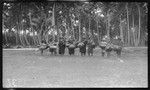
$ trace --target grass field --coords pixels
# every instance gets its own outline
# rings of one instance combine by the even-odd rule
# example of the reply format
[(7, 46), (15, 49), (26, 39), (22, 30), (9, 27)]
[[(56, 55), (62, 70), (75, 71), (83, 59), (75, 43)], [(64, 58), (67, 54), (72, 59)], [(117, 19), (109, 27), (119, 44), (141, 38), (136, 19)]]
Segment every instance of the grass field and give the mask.
[(45, 51), (43, 56), (38, 52), (34, 50), (3, 50), (3, 87), (22, 87), (26, 88), (35, 87), (35, 88), (40, 87), (44, 88), (49, 87), (53, 88), (54, 87), (101, 87), (105, 88), (110, 87), (147, 87), (148, 85), (148, 67), (147, 48), (143, 48), (139, 49), (138, 48), (134, 49), (127, 49), (130, 51), (123, 51), (122, 56), (119, 60), (114, 53), (112, 53), (110, 58), (106, 58), (101, 56), (100, 51), (100, 49), (96, 49), (94, 52), (94, 56), (80, 56), (77, 49), (76, 54), (77, 55), (71, 56), (70, 57), (67, 53), (63, 56), (57, 55), (50, 55), (50, 53), (46, 51)]

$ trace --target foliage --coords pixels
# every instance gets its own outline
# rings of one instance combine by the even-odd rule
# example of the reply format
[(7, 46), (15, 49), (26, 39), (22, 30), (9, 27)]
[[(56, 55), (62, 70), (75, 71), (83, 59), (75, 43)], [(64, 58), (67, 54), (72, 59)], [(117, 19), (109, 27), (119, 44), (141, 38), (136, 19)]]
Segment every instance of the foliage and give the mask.
[[(128, 32), (127, 27), (129, 25), (130, 32), (132, 27), (133, 17), (134, 15), (134, 19), (135, 33), (133, 36), (135, 36), (135, 41), (141, 41), (146, 37), (143, 37), (147, 31), (147, 14), (148, 10), (147, 7), (147, 3), (143, 2), (140, 3), (134, 2), (129, 3), (125, 2), (42, 2), (44, 3), (39, 2), (25, 3), (21, 2), (15, 3), (17, 2), (4, 2), (3, 5), (3, 11), (2, 15), (3, 19), (3, 31), (9, 33), (7, 32), (15, 33), (11, 35), (15, 35), (14, 39), (16, 39), (16, 43), (17, 45), (17, 40), (20, 44), (24, 45), (28, 45), (32, 43), (36, 45), (39, 44), (41, 39), (43, 39), (47, 40), (53, 37), (58, 37), (57, 40), (61, 36), (68, 38), (71, 36), (78, 41), (81, 37), (81, 39), (86, 36), (88, 38), (89, 35), (92, 35), (93, 40), (95, 40), (95, 42), (99, 42), (99, 41), (104, 35), (109, 34), (111, 38), (115, 37), (117, 35), (121, 35), (120, 31), (121, 27), (123, 31), (123, 40), (127, 43), (130, 41), (126, 40), (128, 35), (127, 32)], [(9, 38), (11, 37), (6, 34), (6, 33), (2, 35), (6, 37), (5, 38), (4, 41), (8, 43)], [(129, 22), (127, 22), (127, 12), (126, 7), (128, 3), (128, 10)], [(23, 33), (24, 36), (23, 36), (19, 34), (23, 31), (27, 33)], [(49, 33), (51, 32), (57, 32), (54, 36), (53, 34), (55, 33)], [(140, 40), (138, 40), (138, 35), (140, 35)], [(141, 42), (140, 46), (141, 45), (145, 42)], [(130, 36), (131, 41), (132, 40), (132, 36)], [(139, 14), (139, 9), (140, 11), (140, 17)], [(142, 34), (137, 34), (140, 32)], [(37, 33), (37, 36), (34, 34)], [(52, 25), (55, 24), (55, 26)], [(33, 35), (30, 34), (33, 33)]]

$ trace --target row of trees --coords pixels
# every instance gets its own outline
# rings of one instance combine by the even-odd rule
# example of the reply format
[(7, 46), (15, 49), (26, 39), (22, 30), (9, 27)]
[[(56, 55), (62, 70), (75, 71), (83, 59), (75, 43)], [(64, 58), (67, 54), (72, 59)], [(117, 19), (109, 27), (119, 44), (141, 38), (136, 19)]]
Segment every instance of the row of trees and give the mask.
[(4, 2), (3, 5), (3, 44), (10, 43), (14, 45), (21, 45), (25, 46), (38, 45), (43, 39), (47, 41), (47, 42), (52, 41), (58, 41), (60, 36), (61, 37), (65, 37), (66, 39), (73, 38), (77, 41), (81, 41), (84, 37), (88, 39), (88, 38), (92, 38), (97, 42), (101, 40), (104, 35), (108, 35), (111, 39), (117, 35), (121, 37), (126, 46), (141, 46), (145, 45), (145, 41), (147, 40), (147, 14), (148, 10), (147, 7), (147, 3), (130, 2), (46, 2), (40, 3), (36, 2), (28, 3), (10, 3)]

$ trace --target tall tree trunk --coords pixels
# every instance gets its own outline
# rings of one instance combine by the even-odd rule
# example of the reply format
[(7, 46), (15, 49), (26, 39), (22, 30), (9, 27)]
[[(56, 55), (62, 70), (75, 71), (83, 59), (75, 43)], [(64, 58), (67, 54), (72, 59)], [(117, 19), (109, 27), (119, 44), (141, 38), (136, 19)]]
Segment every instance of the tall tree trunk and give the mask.
[(138, 46), (140, 43), (140, 35), (141, 31), (140, 33), (141, 29), (141, 16), (140, 18), (141, 14), (140, 7), (137, 2), (136, 4), (138, 8), (139, 18), (139, 23), (138, 27), (139, 25), (138, 30), (139, 28), (138, 33), (138, 38), (136, 46)]
[(133, 27), (133, 32), (132, 30), (133, 36), (133, 44), (135, 47), (135, 40), (136, 42), (135, 37), (135, 31), (134, 18), (134, 14), (132, 14), (132, 18), (133, 22), (132, 20), (133, 25), (132, 23)]
[(7, 33), (8, 32), (4, 32), (5, 44), (8, 44)]
[(73, 37), (74, 40), (75, 38), (75, 29), (73, 25), (72, 25)]
[(45, 35), (45, 39), (48, 44), (49, 41), (48, 38), (49, 40), (48, 35), (49, 35), (47, 31), (46, 31)]
[(33, 36), (32, 36), (34, 41), (34, 45), (37, 45), (37, 41), (35, 37), (35, 29), (34, 31), (33, 27), (32, 25)]
[(128, 3), (126, 3), (126, 7), (127, 15), (127, 25), (128, 37), (128, 46), (130, 46), (130, 34), (129, 23), (130, 25), (129, 20), (129, 14), (128, 7)]
[(99, 27), (98, 24), (98, 18), (96, 21), (97, 27), (97, 31), (98, 43), (100, 40), (100, 32), (98, 28)]
[(120, 16), (120, 36), (122, 41), (124, 42), (123, 39), (124, 41), (123, 37), (123, 35), (122, 26), (121, 15)]
[(43, 39), (42, 36), (43, 38), (43, 28), (44, 22), (42, 22), (39, 35), (40, 44)]
[[(20, 15), (20, 25), (19, 23), (20, 27), (21, 33), (23, 30), (22, 19), (23, 19), (22, 16), (22, 10), (23, 12), (22, 4), (20, 5), (21, 9), (20, 7), (21, 10)], [(25, 46), (24, 37), (23, 39), (24, 34), (23, 32), (21, 36), (20, 34), (21, 38), (22, 41), (24, 47)]]
[(36, 31), (35, 30), (36, 33), (35, 35), (36, 45), (40, 44), (39, 43), (38, 36), (38, 32)]
[(106, 30), (105, 34), (108, 35), (108, 19), (106, 19), (106, 24), (105, 22), (106, 26)]
[(6, 42), (6, 44), (8, 44), (7, 33), (5, 32), (4, 34)]
[(73, 37), (74, 39), (74, 35), (73, 24), (73, 20), (70, 16), (71, 24), (71, 30), (73, 33)]
[[(90, 28), (92, 37), (93, 41), (94, 40), (94, 36), (95, 30), (94, 30)], [(92, 18), (90, 17), (91, 22), (90, 20), (90, 25), (91, 27)]]
[(36, 37), (37, 41), (37, 44), (38, 46), (40, 42), (39, 38), (39, 34), (37, 33)]
[(39, 45), (41, 42), (41, 29), (37, 36), (39, 44), (38, 42)]
[(18, 42), (18, 29), (16, 29), (16, 34), (15, 32), (16, 36), (16, 45), (20, 44)]
[(67, 35), (68, 32), (67, 25), (68, 24), (64, 25), (65, 29), (65, 36), (67, 39), (68, 41), (68, 33)]
[[(49, 36), (48, 31), (49, 31), (48, 28), (48, 22), (50, 22), (46, 20), (49, 20), (49, 17), (46, 18), (45, 16), (46, 19), (45, 22), (46, 23), (45, 26), (46, 29), (44, 33), (45, 35), (45, 39), (48, 44), (49, 41), (48, 34)], [(37, 41), (38, 43), (38, 40)]]
[[(28, 46), (30, 46), (29, 42), (28, 42), (26, 34), (22, 35), (24, 36), (25, 41)], [(22, 27), (23, 30), (23, 24), (21, 25)]]
[[(16, 31), (19, 31), (19, 38), (21, 45), (23, 45), (24, 47), (23, 40), (22, 42), (20, 31), (21, 31), (21, 27), (20, 22), (21, 24), (21, 15), (18, 15), (18, 22), (17, 27), (18, 25), (17, 29), (19, 30)], [(20, 8), (21, 10), (21, 5)]]
[(33, 36), (30, 36), (33, 38), (33, 42), (35, 46), (36, 44), (34, 36), (34, 32), (32, 24), (31, 14), (30, 12), (29, 16), (31, 28), (32, 33), (33, 31)]
[(38, 46), (40, 43), (40, 37), (38, 32), (37, 36), (38, 42)]
[(23, 21), (22, 13), (23, 15), (22, 10), (23, 12), (23, 7), (21, 3), (21, 9), (20, 7), (21, 11), (20, 19), (21, 17), (20, 24), (20, 28), (22, 32), (23, 30), (23, 33), (21, 37), (22, 39), (23, 45), (26, 46), (26, 44), (24, 38), (24, 33), (23, 24), (22, 19)]
[(81, 41), (81, 13), (78, 18), (79, 18), (79, 41)]
[(89, 18), (89, 36), (91, 39), (91, 35), (92, 33), (90, 27), (91, 19), (90, 14), (88, 18)]
[[(21, 34), (18, 35), (20, 36), (19, 37), (21, 45), (25, 46), (24, 45), (21, 37)], [(20, 33), (20, 29), (20, 25), (18, 23), (18, 29), (19, 33)]]
[[(24, 32), (22, 36), (21, 35), (24, 45), (25, 47), (26, 45), (26, 43), (24, 39)], [(21, 29), (23, 32), (23, 26), (21, 22)]]
[(27, 34), (23, 35), (25, 36), (25, 40), (26, 40), (28, 46), (30, 46), (30, 44), (27, 38)]
[(55, 17), (53, 17), (57, 19), (54, 20), (56, 21), (56, 25), (57, 35), (57, 40), (59, 43), (60, 35), (59, 26), (57, 21), (58, 21), (56, 13), (57, 11), (56, 12), (57, 8), (56, 10), (57, 5), (58, 4), (54, 3), (55, 4), (54, 13)]
[[(55, 23), (55, 2), (53, 6), (53, 7), (52, 20), (52, 25), (54, 28), (53, 27), (54, 31), (53, 29), (54, 32), (56, 28)], [(55, 40), (54, 41), (55, 37), (55, 36), (53, 32), (53, 43)]]
[[(34, 35), (34, 39), (36, 43), (37, 46), (38, 44), (39, 40), (38, 42), (37, 32), (34, 30)], [(36, 35), (35, 33), (36, 32)]]
[(7, 39), (5, 30), (4, 29), (4, 19), (2, 20), (2, 24), (3, 30), (2, 31), (4, 30), (4, 34), (3, 33), (4, 37), (3, 35), (5, 41), (5, 45), (7, 43)]
[[(20, 34), (21, 28), (21, 22), (22, 16), (22, 12), (21, 12), (19, 16), (17, 17), (19, 17), (18, 20), (18, 25), (19, 37), (20, 41), (22, 46), (24, 46), (23, 40), (22, 39), (22, 35)], [(20, 8), (18, 8), (22, 11), (22, 4), (20, 4)]]
[(106, 26), (107, 30), (107, 35), (110, 39), (110, 20), (109, 9), (107, 12), (107, 28)]

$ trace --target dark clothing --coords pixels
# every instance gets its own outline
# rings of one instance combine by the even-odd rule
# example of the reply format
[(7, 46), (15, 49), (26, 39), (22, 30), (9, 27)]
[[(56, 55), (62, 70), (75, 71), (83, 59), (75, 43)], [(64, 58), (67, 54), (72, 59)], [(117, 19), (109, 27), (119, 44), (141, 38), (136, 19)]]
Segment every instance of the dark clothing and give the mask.
[(111, 56), (110, 55), (110, 53), (113, 49), (111, 45), (112, 44), (107, 44), (106, 49), (105, 47), (106, 54), (107, 52), (107, 57)]
[(51, 47), (50, 45), (49, 52), (51, 52), (51, 54), (57, 54), (57, 46), (56, 45), (52, 45)]
[(57, 48), (51, 48), (48, 50), (52, 53), (50, 54), (57, 54), (56, 49)]
[(70, 44), (68, 47), (68, 50), (70, 55), (74, 55), (75, 51), (75, 47), (76, 48), (74, 44)]
[(105, 50), (106, 46), (101, 46), (99, 47), (103, 50)]
[(64, 41), (60, 41), (58, 45), (59, 50), (59, 54), (64, 55), (65, 51), (65, 49), (66, 45)]
[(104, 57), (104, 56), (106, 52), (105, 49), (106, 51), (107, 42), (108, 41), (104, 40), (100, 43), (100, 47), (102, 51), (101, 52), (102, 56)]
[(91, 42), (88, 42), (87, 44), (88, 50), (87, 48), (88, 55), (93, 55), (93, 50), (96, 46), (95, 43)]
[(49, 47), (46, 43), (42, 43), (39, 48), (39, 50), (40, 50), (42, 55), (43, 55), (43, 51), (49, 48)]
[(106, 51), (108, 54), (109, 56), (109, 54), (112, 50), (116, 52), (117, 56), (120, 57), (121, 55), (122, 48), (123, 46), (123, 41), (122, 43), (121, 39), (112, 39), (110, 43), (110, 44), (107, 45), (106, 50)]
[(123, 42), (119, 39), (115, 39), (112, 41), (113, 47), (114, 50), (122, 49), (123, 45)]
[(80, 43), (79, 42), (79, 47), (81, 55), (86, 55), (86, 51), (87, 41), (85, 41)]
[(75, 49), (77, 46), (77, 45), (73, 40), (69, 40), (66, 45), (68, 47), (68, 51), (69, 55), (74, 55), (75, 51)]

